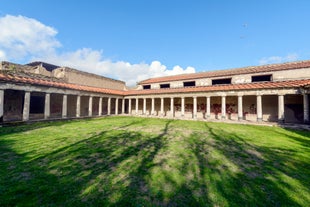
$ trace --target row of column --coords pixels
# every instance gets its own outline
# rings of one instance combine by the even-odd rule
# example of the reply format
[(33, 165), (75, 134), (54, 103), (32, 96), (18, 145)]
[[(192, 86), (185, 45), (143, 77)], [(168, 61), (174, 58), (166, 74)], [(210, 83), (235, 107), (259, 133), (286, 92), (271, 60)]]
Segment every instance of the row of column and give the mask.
[[(29, 120), (30, 104), (31, 92), (26, 91), (24, 97), (23, 113), (22, 117), (23, 121)], [(278, 120), (283, 123), (284, 120), (284, 95), (278, 95)], [(309, 95), (304, 93), (303, 98), (304, 121), (309, 123)], [(263, 117), (262, 108), (262, 98), (261, 94), (256, 96), (257, 117), (257, 121), (262, 121)], [(50, 93), (46, 93), (45, 95), (44, 118), (47, 119), (50, 117)], [(238, 98), (238, 120), (243, 120), (243, 96), (239, 95)], [(221, 118), (226, 120), (226, 96), (221, 96)], [(63, 95), (62, 112), (62, 117), (65, 118), (67, 117), (67, 102), (68, 98), (66, 94)], [(118, 109), (119, 99), (122, 99), (122, 109), (121, 113), (124, 114), (125, 112), (125, 98), (120, 98), (115, 98), (115, 114), (119, 114)], [(3, 117), (4, 97), (4, 90), (0, 90), (0, 117)], [(206, 100), (206, 118), (211, 117), (210, 102), (211, 97), (207, 95)], [(77, 94), (76, 107), (76, 117), (80, 117), (81, 96)], [(193, 119), (197, 118), (197, 96), (193, 96)], [(92, 112), (93, 100), (93, 96), (89, 96), (88, 112), (88, 116), (93, 116)], [(181, 116), (184, 117), (185, 113), (185, 97), (181, 97)], [(160, 99), (160, 116), (164, 116), (164, 99), (162, 96)], [(170, 97), (170, 106), (171, 114), (174, 115), (174, 99), (177, 97)], [(151, 98), (151, 115), (155, 115), (155, 98)], [(99, 105), (98, 116), (102, 116), (102, 105), (103, 97), (99, 97)], [(111, 97), (108, 97), (107, 110), (107, 114), (110, 115), (111, 113)], [(135, 107), (135, 113), (138, 114), (139, 106), (139, 98), (135, 98), (136, 102)], [(126, 98), (128, 101), (128, 110), (130, 114), (132, 110), (131, 98)], [(146, 98), (143, 98), (143, 114), (146, 114)]]
[[(30, 96), (30, 92), (26, 92), (25, 94), (25, 98), (23, 114), (23, 120), (29, 120), (29, 110)], [(50, 94), (46, 92), (45, 99), (44, 118), (48, 119), (50, 115)], [(63, 95), (62, 112), (62, 118), (66, 118), (67, 116), (67, 95), (65, 94)], [(77, 96), (76, 105), (76, 117), (80, 117), (81, 113), (80, 108), (81, 110), (81, 96), (79, 95)], [(93, 96), (89, 96), (88, 107), (88, 116), (93, 116), (92, 111), (93, 113), (93, 107), (92, 109), (93, 103)], [(99, 97), (98, 116), (102, 116), (102, 105), (103, 97)], [(111, 115), (111, 97), (108, 97), (107, 108), (107, 115)], [(117, 115), (119, 114), (118, 109), (119, 99), (121, 98), (114, 98), (116, 99), (115, 104), (115, 114)], [(124, 114), (125, 112), (125, 99), (122, 98), (122, 112), (120, 113)]]
[[(29, 91), (25, 91), (24, 98), (23, 110), (22, 115), (22, 120), (25, 121), (29, 120), (31, 92)], [(50, 116), (50, 93), (46, 93), (45, 96), (44, 115), (44, 119), (48, 119)], [(67, 103), (68, 98), (67, 94), (63, 94), (62, 109), (62, 118), (67, 118)], [(3, 117), (4, 111), (4, 90), (0, 90), (0, 117)], [(80, 117), (81, 111), (81, 96), (77, 94), (76, 105), (76, 117)], [(92, 110), (93, 104), (93, 96), (89, 96), (88, 105), (88, 116), (93, 116), (93, 108)], [(98, 116), (102, 116), (102, 105), (103, 97), (99, 97), (99, 103)], [(111, 115), (111, 97), (108, 97), (107, 110), (107, 115)], [(114, 98), (116, 99), (115, 104), (115, 115), (119, 114), (118, 109), (118, 103), (120, 98)], [(125, 99), (122, 98), (122, 111), (121, 113), (125, 114)]]
[[(278, 95), (278, 118), (279, 122), (284, 122), (285, 117), (284, 114), (284, 95)], [(260, 122), (263, 120), (262, 99), (262, 95), (256, 95), (257, 117), (257, 121)], [(309, 97), (306, 93), (303, 96), (304, 121), (309, 123)], [(243, 96), (239, 94), (238, 99), (238, 120), (243, 120)], [(226, 120), (226, 96), (221, 96), (221, 118)], [(207, 95), (206, 100), (206, 118), (210, 118), (211, 114), (211, 107), (210, 103), (211, 97)], [(196, 119), (197, 117), (197, 96), (193, 96), (193, 118)], [(185, 113), (185, 97), (181, 97), (181, 116), (184, 117)], [(164, 116), (164, 99), (162, 96), (160, 99), (160, 116)], [(155, 98), (151, 98), (151, 115), (155, 115)], [(174, 97), (170, 97), (170, 111), (173, 116), (174, 112)], [(138, 115), (139, 105), (139, 98), (135, 98), (136, 101), (135, 110), (136, 115)], [(146, 113), (146, 98), (143, 98), (143, 110), (142, 112), (144, 116)], [(129, 99), (129, 113), (131, 113), (131, 99)]]

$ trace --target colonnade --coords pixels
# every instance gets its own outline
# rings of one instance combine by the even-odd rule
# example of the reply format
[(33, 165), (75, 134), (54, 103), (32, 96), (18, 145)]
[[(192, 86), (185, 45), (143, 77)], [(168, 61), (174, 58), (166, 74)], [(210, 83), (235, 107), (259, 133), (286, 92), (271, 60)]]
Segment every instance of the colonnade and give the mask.
[[(181, 117), (176, 118), (181, 118), (185, 116), (185, 98), (191, 98), (193, 107), (192, 112), (192, 118), (197, 120), (197, 98), (203, 96), (198, 96), (164, 97), (160, 97), (144, 97), (124, 98), (129, 100), (128, 110), (129, 114), (136, 115), (148, 115), (155, 116), (155, 99), (160, 99), (160, 108), (159, 112), (157, 116), (161, 117), (166, 116), (164, 112), (165, 99), (170, 99), (170, 118), (175, 118), (175, 108), (174, 103), (176, 98), (181, 99)], [(273, 105), (273, 107), (277, 107), (277, 116), (278, 122), (285, 122), (285, 103), (284, 98), (285, 94), (277, 94), (277, 104)], [(263, 108), (264, 108), (262, 100), (264, 95), (258, 94), (256, 96), (256, 118), (257, 122), (263, 121)], [(307, 124), (309, 121), (309, 94), (303, 94), (303, 121)], [(246, 95), (237, 95), (237, 120), (244, 120), (243, 105), (243, 100)], [(205, 102), (204, 102), (206, 106), (204, 119), (210, 119), (211, 115), (211, 98), (217, 96), (205, 96)], [(226, 99), (227, 95), (220, 96), (221, 100), (221, 112), (220, 119), (224, 120), (227, 119), (226, 104)], [(147, 104), (147, 99), (151, 99), (151, 110), (150, 114), (146, 114)], [(139, 114), (139, 100), (143, 99), (142, 110), (142, 114)], [(135, 110), (136, 111), (132, 112), (132, 100), (135, 100)]]
[[(263, 108), (264, 110), (263, 100), (266, 94), (248, 94), (240, 93), (233, 95), (222, 94), (204, 95), (203, 93), (195, 95), (189, 95), (181, 94), (173, 96), (161, 95), (135, 96), (120, 96), (104, 94), (94, 94), (90, 93), (76, 94), (65, 93), (59, 95), (62, 96), (61, 114), (61, 118), (68, 118), (68, 106), (75, 108), (75, 117), (77, 118), (81, 117), (81, 97), (88, 97), (88, 114), (82, 116), (89, 116), (87, 117), (98, 116), (102, 116), (104, 108), (106, 115), (111, 115), (113, 106), (115, 108), (114, 115), (122, 114), (137, 115), (147, 115), (174, 118), (185, 118), (185, 99), (191, 99), (191, 104), (192, 106), (190, 118), (197, 119), (198, 109), (198, 97), (201, 103), (202, 98), (205, 106), (203, 113), (203, 119), (211, 119), (212, 112), (211, 105), (213, 98), (217, 97), (220, 101), (220, 112), (218, 118), (223, 120), (228, 119), (226, 106), (227, 98), (233, 96), (237, 104), (236, 111), (237, 120), (244, 120), (244, 98), (250, 96), (255, 97), (255, 107), (256, 120), (259, 122), (263, 121)], [(272, 107), (277, 111), (277, 119), (280, 123), (285, 121), (285, 97), (287, 94), (278, 92), (270, 95), (277, 96), (277, 100)], [(32, 91), (26, 90), (24, 93), (21, 117), (22, 121), (28, 121), (30, 113), (31, 95)], [(47, 119), (51, 118), (51, 95), (54, 92), (46, 92), (38, 91), (44, 94), (44, 114), (43, 118)], [(303, 115), (303, 120), (305, 123), (309, 123), (309, 93), (303, 93), (302, 95)], [(5, 89), (0, 89), (0, 117), (3, 118), (4, 112), (4, 99)], [(175, 116), (176, 108), (176, 99), (178, 99), (178, 103), (180, 103), (180, 107), (178, 111), (179, 116)], [(76, 96), (75, 103), (72, 103), (72, 97), (69, 105), (68, 96)], [(94, 105), (93, 103), (95, 98), (98, 109), (93, 109)], [(169, 115), (166, 114), (165, 105), (169, 107)], [(139, 101), (143, 100), (142, 102), (139, 109)], [(161, 100), (156, 105), (156, 100)], [(103, 106), (104, 99), (106, 100), (105, 105)], [(155, 112), (155, 106), (159, 109)], [(169, 99), (170, 99), (168, 103), (164, 103)], [(112, 106), (112, 99), (114, 104), (116, 105)], [(146, 109), (150, 109), (148, 113)]]
[[(115, 115), (120, 114), (125, 114), (125, 99), (122, 97), (109, 96), (107, 95), (103, 96), (89, 95), (85, 95), (61, 94), (62, 98), (61, 114), (61, 118), (68, 118), (68, 104), (68, 95), (76, 96), (76, 102), (74, 103), (76, 111), (75, 112), (75, 117), (77, 118), (81, 117), (81, 97), (88, 97), (88, 112), (87, 117), (98, 116), (103, 116), (103, 98), (107, 98), (107, 108), (106, 106), (107, 115), (111, 115), (111, 107), (112, 109), (111, 100), (115, 98)], [(21, 121), (28, 121), (30, 116), (31, 91), (24, 91), (23, 104), (22, 108)], [(51, 118), (51, 93), (45, 91), (44, 100), (44, 119), (48, 119)], [(0, 116), (3, 120), (4, 110), (4, 98), (5, 90), (0, 89)], [(98, 109), (95, 111), (99, 112), (95, 114), (93, 112), (93, 101), (94, 97), (99, 98)], [(122, 100), (121, 104), (121, 113), (118, 109), (119, 105), (119, 100)], [(44, 93), (43, 91), (39, 93)]]

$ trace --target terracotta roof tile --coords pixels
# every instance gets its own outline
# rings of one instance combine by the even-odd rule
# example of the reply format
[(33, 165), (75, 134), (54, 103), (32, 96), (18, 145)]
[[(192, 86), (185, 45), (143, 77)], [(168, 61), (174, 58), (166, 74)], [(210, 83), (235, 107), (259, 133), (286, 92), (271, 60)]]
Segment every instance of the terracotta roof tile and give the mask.
[(310, 60), (305, 61), (293, 62), (278, 64), (274, 64), (258, 66), (253, 66), (241, 68), (230, 69), (226, 70), (212, 71), (196, 73), (189, 74), (185, 74), (172, 76), (168, 76), (148, 79), (143, 81), (139, 82), (139, 84), (147, 84), (165, 82), (174, 81), (185, 80), (203, 78), (208, 78), (226, 76), (238, 75), (243, 74), (256, 73), (265, 72), (269, 72), (281, 70), (297, 69), (310, 67)]
[(204, 86), (198, 87), (174, 88), (157, 89), (139, 90), (133, 90), (125, 91), (93, 87), (80, 85), (67, 83), (63, 82), (59, 82), (52, 80), (41, 79), (30, 77), (22, 77), (17, 75), (7, 74), (0, 73), (0, 81), (7, 82), (7, 81), (11, 82), (29, 84), (45, 86), (50, 86), (58, 88), (64, 88), (84, 91), (101, 93), (105, 94), (120, 95), (124, 96), (127, 95), (140, 95), (163, 94), (181, 93), (200, 92), (225, 91), (236, 90), (249, 90), (262, 89), (285, 88), (293, 88), (307, 86), (305, 87), (310, 87), (310, 79), (302, 80), (276, 81), (278, 82), (262, 82), (241, 84), (219, 85)]
[(306, 79), (304, 80), (291, 80), (287, 81), (267, 82), (248, 83), (242, 84), (218, 85), (204, 86), (197, 87), (175, 88), (156, 89), (140, 90), (136, 90), (126, 91), (128, 92), (124, 95), (142, 95), (161, 94), (180, 93), (201, 92), (226, 91), (235, 90), (252, 90), (265, 89), (286, 88), (294, 88), (298, 87), (309, 86), (310, 84), (310, 79)]
[(0, 73), (0, 81), (8, 81), (18, 83), (22, 83), (29, 84), (46, 86), (50, 86), (58, 88), (64, 88), (92, 92), (96, 92), (100, 93), (118, 95), (124, 95), (125, 91), (102, 88), (101, 88), (86, 86), (62, 82), (58, 82), (49, 80), (44, 80), (36, 78), (28, 77), (23, 77), (18, 75), (6, 74)]

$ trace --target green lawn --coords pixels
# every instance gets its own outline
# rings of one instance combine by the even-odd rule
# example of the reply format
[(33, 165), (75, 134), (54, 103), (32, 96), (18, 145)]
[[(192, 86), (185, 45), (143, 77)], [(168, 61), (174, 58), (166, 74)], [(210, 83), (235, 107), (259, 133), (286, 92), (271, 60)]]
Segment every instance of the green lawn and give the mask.
[(97, 119), (53, 122), (0, 128), (0, 206), (166, 206), (310, 206), (310, 132), (291, 130), (273, 127), (159, 119), (124, 117), (109, 117)]

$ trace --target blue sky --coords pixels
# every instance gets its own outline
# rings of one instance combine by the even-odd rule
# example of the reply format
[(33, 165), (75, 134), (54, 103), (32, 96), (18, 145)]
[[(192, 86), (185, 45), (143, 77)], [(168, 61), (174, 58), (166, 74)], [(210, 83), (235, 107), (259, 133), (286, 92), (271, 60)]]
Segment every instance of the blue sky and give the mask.
[(57, 0), (0, 0), (0, 59), (23, 64), (35, 60), (42, 60), (124, 80), (131, 86), (138, 81), (155, 76), (223, 69), (300, 60), (310, 59), (310, 1), (306, 0), (263, 0), (259, 1), (237, 0), (233, 1), (215, 0), (95, 0), (82, 1), (72, 0), (61, 1)]

